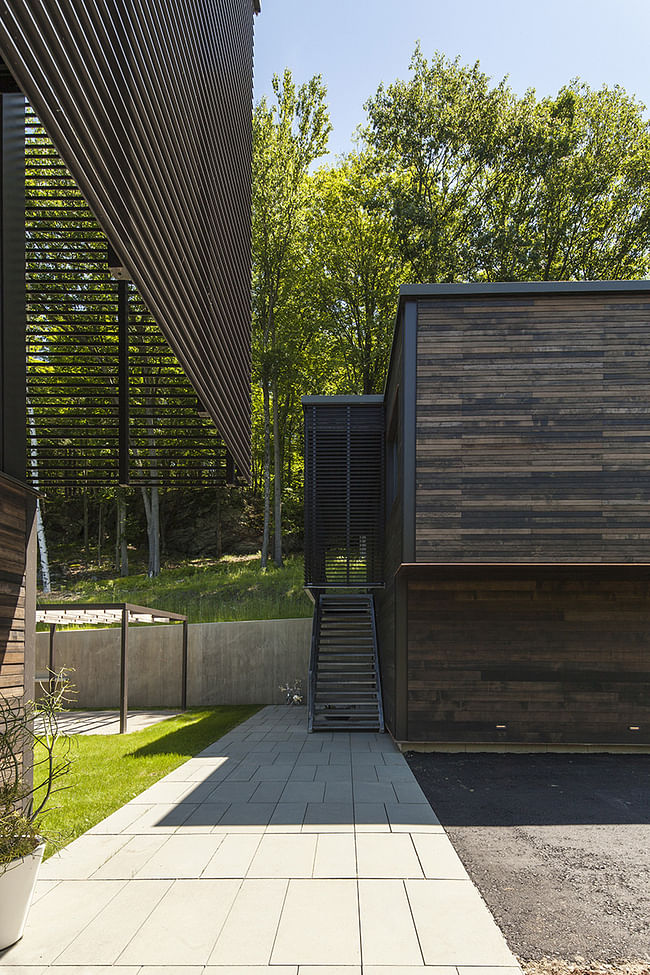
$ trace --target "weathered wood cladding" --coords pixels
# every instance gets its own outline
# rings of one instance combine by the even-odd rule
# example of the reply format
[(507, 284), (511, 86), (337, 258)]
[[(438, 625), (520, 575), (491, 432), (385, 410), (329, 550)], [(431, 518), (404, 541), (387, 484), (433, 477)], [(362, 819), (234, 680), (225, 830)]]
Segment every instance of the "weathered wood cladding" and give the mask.
[[(385, 408), (386, 464), (386, 493), (384, 547), (384, 589), (376, 592), (378, 647), (385, 723), (389, 730), (395, 734), (396, 628), (396, 574), (402, 562), (403, 496), (403, 425), (404, 407), (403, 403), (404, 387), (402, 379), (403, 367), (403, 333), (400, 319), (394, 338), (390, 368), (384, 399)], [(391, 466), (396, 463), (395, 484), (397, 489), (394, 493), (390, 481), (393, 474)]]
[(180, 0), (107, 3), (96, 0), (61, 0), (57, 3), (5, 0), (0, 18), (0, 54), (38, 115), (128, 273), (166, 337), (243, 474), (250, 467), (250, 256), (253, 0)]
[(468, 565), (442, 565), (402, 569), (408, 585), (408, 740), (449, 742), (650, 744), (650, 566)]
[(650, 338), (650, 291), (627, 292), (460, 294), (420, 298), (418, 305), (416, 558), (418, 562), (642, 562), (650, 560)]
[(30, 586), (34, 589), (34, 583), (31, 577), (34, 567), (29, 565), (29, 544), (34, 505), (32, 492), (0, 473), (0, 550), (2, 557), (0, 568), (0, 693), (8, 697), (23, 697), (27, 685), (25, 679), (25, 643), (30, 641), (29, 630), (32, 592), (28, 591)]

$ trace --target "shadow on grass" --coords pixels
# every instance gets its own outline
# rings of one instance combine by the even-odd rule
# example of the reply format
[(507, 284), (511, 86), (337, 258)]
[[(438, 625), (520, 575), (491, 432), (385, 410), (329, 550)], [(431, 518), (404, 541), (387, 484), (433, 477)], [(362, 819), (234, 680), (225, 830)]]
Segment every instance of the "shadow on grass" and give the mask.
[[(128, 757), (137, 758), (148, 756), (173, 755), (192, 757), (258, 711), (262, 705), (249, 705), (245, 706), (226, 706), (199, 710), (208, 712), (203, 717), (196, 721), (196, 711), (188, 711), (168, 720), (174, 722), (175, 730), (159, 736), (154, 740), (142, 745), (127, 753)], [(159, 730), (164, 730), (165, 721), (155, 726)], [(186, 722), (184, 727), (177, 727), (179, 721)]]

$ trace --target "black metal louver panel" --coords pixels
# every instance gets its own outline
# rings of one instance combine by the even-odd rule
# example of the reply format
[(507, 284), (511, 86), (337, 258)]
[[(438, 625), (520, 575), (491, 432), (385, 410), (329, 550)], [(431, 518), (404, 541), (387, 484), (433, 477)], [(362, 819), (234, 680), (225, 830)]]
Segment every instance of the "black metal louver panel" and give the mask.
[(305, 404), (305, 580), (309, 587), (369, 587), (383, 585), (384, 444), (384, 414), (383, 403), (358, 397), (355, 402), (325, 404)]
[(158, 484), (208, 487), (227, 480), (226, 449), (211, 420), (199, 416), (197, 397), (182, 371), (171, 349), (134, 288), (129, 292), (129, 479), (131, 484)]
[(250, 215), (253, 0), (4, 0), (0, 5), (0, 55), (35, 109), (124, 267), (151, 311), (244, 475), (250, 467)]
[[(128, 344), (121, 346), (128, 362), (128, 382), (121, 377), (118, 314), (120, 285), (108, 273), (106, 239), (77, 187), (32, 110), (26, 108), (26, 232), (28, 471), (40, 487), (101, 486), (121, 483), (210, 486), (226, 479), (226, 449), (212, 422), (198, 415), (197, 397), (165, 339), (132, 284), (128, 286)], [(128, 403), (127, 424), (120, 424), (120, 398)], [(125, 468), (120, 469), (120, 442), (128, 449)]]

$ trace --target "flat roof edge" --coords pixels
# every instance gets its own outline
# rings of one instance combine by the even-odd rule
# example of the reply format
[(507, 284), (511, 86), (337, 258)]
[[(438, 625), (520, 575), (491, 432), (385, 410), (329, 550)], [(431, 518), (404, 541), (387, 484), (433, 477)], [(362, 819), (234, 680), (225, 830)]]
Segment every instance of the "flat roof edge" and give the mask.
[(637, 280), (559, 281), (501, 282), (485, 283), (481, 282), (441, 284), (402, 284), (399, 291), (400, 301), (410, 298), (442, 298), (448, 296), (461, 296), (535, 294), (564, 294), (622, 292), (650, 292), (650, 280), (641, 279)]
[(356, 405), (364, 404), (371, 405), (383, 403), (384, 399), (384, 394), (366, 394), (352, 395), (348, 394), (346, 395), (317, 395), (303, 396), (300, 401), (304, 406), (331, 405), (335, 406)]

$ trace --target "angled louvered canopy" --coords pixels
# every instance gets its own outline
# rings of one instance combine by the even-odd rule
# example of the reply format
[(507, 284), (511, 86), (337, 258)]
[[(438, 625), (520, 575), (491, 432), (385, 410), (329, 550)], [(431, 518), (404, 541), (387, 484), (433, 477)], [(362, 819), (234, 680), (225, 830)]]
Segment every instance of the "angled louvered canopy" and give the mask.
[(11, 0), (0, 3), (0, 54), (33, 107), (93, 211), (118, 258), (154, 316), (242, 473), (250, 469), (250, 182), (253, 0)]

